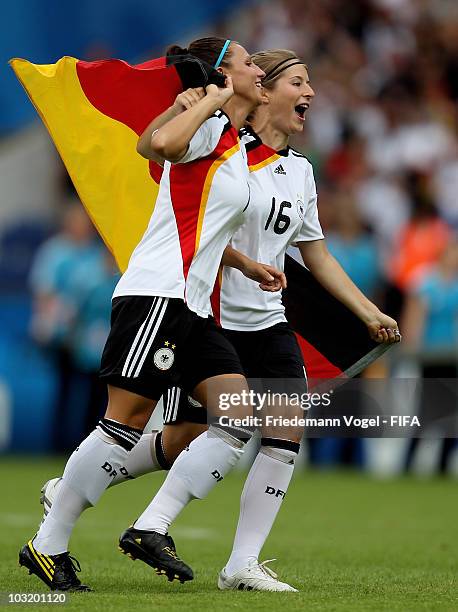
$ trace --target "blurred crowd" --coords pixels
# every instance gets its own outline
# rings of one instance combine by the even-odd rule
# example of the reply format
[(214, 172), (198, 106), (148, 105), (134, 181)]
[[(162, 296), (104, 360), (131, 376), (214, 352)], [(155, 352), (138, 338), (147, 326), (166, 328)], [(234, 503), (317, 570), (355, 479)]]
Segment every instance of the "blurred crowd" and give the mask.
[[(381, 307), (399, 321), (403, 339), (396, 364), (388, 364), (390, 376), (416, 375), (423, 378), (454, 379), (455, 385), (458, 372), (458, 3), (451, 0), (320, 0), (266, 0), (221, 26), (220, 35), (234, 37), (252, 51), (277, 47), (294, 49), (307, 64), (315, 96), (308, 114), (304, 134), (292, 141), (313, 163), (318, 188), (320, 217), (329, 248), (358, 286)], [(457, 398), (449, 393), (435, 394), (425, 388), (418, 405), (420, 413), (432, 404), (440, 405), (444, 413), (457, 413)], [(440, 456), (438, 469), (445, 470), (456, 441), (445, 441)], [(411, 464), (416, 442), (411, 443), (407, 458), (407, 467)], [(341, 443), (334, 441), (335, 457)]]
[[(252, 50), (280, 47), (293, 49), (305, 60), (316, 95), (309, 111), (304, 134), (293, 142), (312, 161), (318, 185), (320, 217), (330, 249), (360, 288), (400, 321), (404, 334), (404, 345), (417, 352), (445, 352), (449, 361), (458, 350), (458, 4), (452, 0), (356, 0), (349, 2), (342, 0), (266, 0), (221, 26), (221, 34), (233, 36)], [(412, 300), (419, 302), (413, 318)]]
[[(98, 237), (92, 224), (79, 200), (75, 197), (67, 200), (61, 211), (60, 226), (54, 234), (39, 246), (32, 263), (29, 279), (29, 284), (33, 299), (30, 323), (30, 336), (47, 355), (56, 371), (57, 388), (55, 393), (54, 418), (52, 422), (51, 445), (55, 451), (66, 451), (82, 433), (89, 434), (105, 411), (107, 400), (106, 385), (99, 380), (98, 373), (103, 348), (109, 332), (111, 307), (111, 297), (119, 275), (111, 256)], [(73, 427), (76, 419), (79, 423), (79, 428)]]
[[(214, 28), (213, 33), (235, 39), (252, 51), (277, 47), (294, 49), (306, 62), (316, 95), (309, 110), (304, 133), (292, 143), (312, 161), (318, 188), (320, 217), (329, 248), (359, 287), (385, 311), (398, 319), (403, 336), (402, 353), (414, 361), (419, 376), (457, 379), (458, 338), (458, 3), (453, 0), (319, 0), (264, 0), (248, 6)], [(70, 381), (83, 380), (89, 391), (85, 428), (90, 428), (106, 399), (95, 375), (109, 325), (110, 297), (117, 280), (115, 269), (78, 203), (63, 206), (61, 229), (42, 245), (35, 257), (29, 281), (34, 298), (31, 332), (36, 342), (51, 354), (60, 377), (55, 409), (64, 419), (69, 409)], [(59, 449), (63, 438), (56, 431), (53, 446)]]

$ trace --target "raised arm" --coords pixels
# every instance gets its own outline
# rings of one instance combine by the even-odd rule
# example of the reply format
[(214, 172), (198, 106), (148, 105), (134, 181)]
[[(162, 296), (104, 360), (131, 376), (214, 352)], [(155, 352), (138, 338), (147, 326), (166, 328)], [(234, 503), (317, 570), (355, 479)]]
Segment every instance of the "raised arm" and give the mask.
[(156, 161), (162, 162), (163, 158), (156, 156), (151, 147), (151, 140), (153, 133), (171, 120), (192, 107), (196, 104), (205, 96), (205, 92), (203, 88), (198, 88), (194, 89), (190, 88), (178, 95), (173, 105), (152, 121), (145, 130), (139, 139), (137, 145), (137, 152), (144, 157)]
[[(189, 107), (183, 112), (176, 114), (179, 107), (174, 105), (153, 121), (146, 129), (138, 141), (137, 150), (143, 157), (156, 161), (161, 160), (167, 160), (171, 162), (177, 162), (184, 156), (192, 138), (200, 127), (213, 113), (224, 105), (233, 94), (232, 80), (228, 75), (225, 88), (219, 88), (215, 85), (208, 85), (204, 96), (196, 100), (194, 95), (187, 96)], [(183, 97), (178, 104), (183, 105)]]
[(324, 240), (297, 242), (304, 263), (313, 275), (326, 290), (351, 310), (367, 327), (370, 335), (373, 340), (379, 343), (383, 342), (392, 343), (400, 341), (400, 335), (395, 333), (398, 329), (397, 322), (380, 311), (356, 286), (333, 256), (329, 253)]

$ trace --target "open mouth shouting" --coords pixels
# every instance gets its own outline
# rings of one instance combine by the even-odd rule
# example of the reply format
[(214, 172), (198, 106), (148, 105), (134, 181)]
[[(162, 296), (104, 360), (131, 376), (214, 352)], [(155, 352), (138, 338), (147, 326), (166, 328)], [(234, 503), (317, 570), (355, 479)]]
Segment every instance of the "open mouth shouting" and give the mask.
[(305, 121), (305, 114), (307, 110), (309, 107), (309, 103), (303, 103), (296, 106), (295, 107), (295, 112), (297, 116), (301, 121)]

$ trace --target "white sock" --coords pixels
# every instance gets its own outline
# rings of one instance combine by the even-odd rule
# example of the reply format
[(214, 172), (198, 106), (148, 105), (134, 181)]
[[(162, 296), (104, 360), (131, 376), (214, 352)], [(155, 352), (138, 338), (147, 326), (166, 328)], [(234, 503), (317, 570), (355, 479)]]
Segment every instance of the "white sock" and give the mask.
[[(163, 457), (159, 458), (156, 453), (156, 436), (162, 432), (153, 431), (152, 433), (144, 434), (141, 436), (140, 440), (128, 454), (125, 462), (119, 469), (114, 477), (108, 485), (109, 488), (116, 485), (138, 477), (145, 474), (163, 470), (169, 468), (165, 466)], [(56, 493), (61, 487), (62, 479), (55, 483), (55, 489)], [(163, 464), (162, 466), (159, 461)]]
[(270, 447), (262, 447), (257, 456), (248, 474), (241, 497), (240, 506), (240, 513), (232, 551), (225, 568), (226, 573), (230, 576), (253, 563), (257, 563), (260, 552), (270, 532), (287, 490), (293, 473), (294, 465), (294, 460), (297, 455), (294, 451)]
[(111, 487), (143, 475), (149, 473), (160, 471), (166, 468), (161, 465), (156, 454), (156, 436), (162, 433), (155, 431), (151, 433), (143, 434), (138, 442), (128, 454), (125, 463), (119, 468), (115, 477), (110, 482), (109, 487)]
[(50, 555), (56, 555), (67, 551), (70, 535), (77, 520), (85, 508), (95, 504), (116, 474), (119, 468), (125, 463), (128, 452), (113, 439), (95, 429), (71, 455), (66, 465), (60, 486), (50, 511), (40, 527), (34, 542), (34, 546), (39, 552)]
[(188, 448), (182, 451), (174, 463), (165, 481), (150, 504), (135, 523), (136, 528), (146, 530), (153, 530), (163, 534), (167, 533), (169, 526), (187, 504), (193, 499), (206, 497), (216, 484), (221, 481), (237, 462), (243, 453), (244, 443), (218, 428), (210, 426), (208, 432), (204, 432), (191, 442)]

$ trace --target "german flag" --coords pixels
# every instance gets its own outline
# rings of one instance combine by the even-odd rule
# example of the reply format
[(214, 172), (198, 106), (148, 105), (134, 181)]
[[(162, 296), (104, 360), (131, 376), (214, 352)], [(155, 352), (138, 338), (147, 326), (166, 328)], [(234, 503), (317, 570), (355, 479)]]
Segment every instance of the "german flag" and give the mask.
[[(210, 66), (191, 56), (178, 56), (155, 59), (135, 66), (116, 59), (88, 62), (65, 56), (55, 64), (37, 65), (23, 59), (13, 59), (10, 63), (46, 126), (63, 160), (82, 201), (100, 234), (113, 254), (121, 271), (125, 270), (132, 252), (145, 231), (155, 204), (162, 168), (138, 155), (136, 151), (137, 140), (148, 124), (173, 103), (178, 93), (189, 87), (204, 86), (210, 82), (222, 85), (223, 77)], [(370, 339), (366, 328), (350, 311), (323, 289), (305, 268), (287, 255), (285, 271), (288, 279), (288, 287), (284, 297), (287, 317), (295, 330), (308, 372), (309, 379), (341, 380), (355, 375), (384, 352), (389, 347), (377, 344)], [(248, 152), (249, 171), (254, 171), (275, 159), (271, 149), (262, 145)]]
[(124, 61), (115, 59), (87, 62), (71, 57), (63, 57), (56, 64), (37, 65), (23, 59), (12, 59), (10, 64), (38, 112), (57, 148), (84, 206), (122, 271), (126, 269), (131, 254), (144, 232), (153, 211), (162, 169), (153, 162), (149, 162), (136, 153), (136, 146), (138, 138), (150, 122), (172, 104), (179, 93), (189, 87), (204, 86), (210, 82), (221, 85), (222, 76), (210, 66), (191, 56), (174, 56), (155, 59), (136, 65), (130, 65)]
[(286, 317), (294, 330), (304, 359), (311, 388), (323, 385), (328, 386), (325, 382), (331, 380), (343, 382), (347, 379), (355, 376), (383, 354), (391, 345), (377, 343), (370, 338), (367, 328), (350, 310), (326, 291), (305, 267), (287, 254), (285, 260), (285, 270), (288, 286), (283, 295)]

